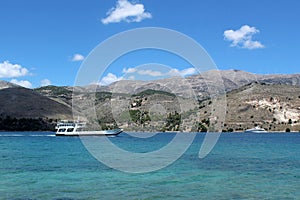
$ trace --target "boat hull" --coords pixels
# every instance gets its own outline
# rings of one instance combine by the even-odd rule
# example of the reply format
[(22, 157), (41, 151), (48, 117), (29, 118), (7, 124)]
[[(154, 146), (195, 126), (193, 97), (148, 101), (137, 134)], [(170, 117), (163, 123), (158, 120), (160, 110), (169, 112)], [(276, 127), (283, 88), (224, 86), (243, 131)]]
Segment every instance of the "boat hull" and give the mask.
[(267, 131), (263, 130), (265, 131), (260, 131), (252, 130), (254, 131), (250, 130), (249, 131), (245, 131), (245, 133), (267, 133)]
[(123, 133), (122, 129), (118, 129), (116, 130), (94, 131), (86, 131), (70, 132), (56, 132), (56, 136), (116, 136), (120, 134), (122, 131)]
[(265, 129), (261, 128), (258, 126), (254, 127), (256, 128), (248, 129), (244, 132), (247, 133), (267, 133), (267, 131)]

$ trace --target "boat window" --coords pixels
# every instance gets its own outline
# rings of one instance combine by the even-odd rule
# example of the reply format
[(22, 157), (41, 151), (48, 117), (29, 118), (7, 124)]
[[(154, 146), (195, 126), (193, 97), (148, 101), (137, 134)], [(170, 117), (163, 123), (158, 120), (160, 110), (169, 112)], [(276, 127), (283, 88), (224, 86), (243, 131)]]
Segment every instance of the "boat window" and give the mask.
[(58, 132), (65, 132), (66, 129), (64, 128), (60, 129), (59, 128)]
[(74, 128), (69, 128), (68, 127), (67, 132), (73, 132)]

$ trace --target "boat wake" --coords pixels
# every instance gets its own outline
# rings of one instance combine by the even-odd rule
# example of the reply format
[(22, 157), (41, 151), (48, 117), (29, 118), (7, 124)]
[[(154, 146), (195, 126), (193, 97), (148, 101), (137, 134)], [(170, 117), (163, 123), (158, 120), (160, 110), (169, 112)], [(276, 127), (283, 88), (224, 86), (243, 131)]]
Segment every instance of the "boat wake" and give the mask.
[(55, 134), (46, 134), (48, 135), (42, 134), (37, 135), (33, 134), (0, 134), (0, 137), (55, 137)]

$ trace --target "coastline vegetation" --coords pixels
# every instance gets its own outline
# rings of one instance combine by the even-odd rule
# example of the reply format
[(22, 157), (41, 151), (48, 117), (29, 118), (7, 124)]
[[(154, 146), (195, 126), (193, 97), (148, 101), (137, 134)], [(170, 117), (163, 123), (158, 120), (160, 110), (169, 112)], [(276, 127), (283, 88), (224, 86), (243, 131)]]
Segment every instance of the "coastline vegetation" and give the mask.
[(0, 117), (0, 131), (54, 131), (55, 129), (55, 120), (51, 119), (44, 119), (40, 118), (36, 119), (32, 118), (22, 118), (18, 119), (16, 118), (12, 118), (8, 116), (4, 117)]

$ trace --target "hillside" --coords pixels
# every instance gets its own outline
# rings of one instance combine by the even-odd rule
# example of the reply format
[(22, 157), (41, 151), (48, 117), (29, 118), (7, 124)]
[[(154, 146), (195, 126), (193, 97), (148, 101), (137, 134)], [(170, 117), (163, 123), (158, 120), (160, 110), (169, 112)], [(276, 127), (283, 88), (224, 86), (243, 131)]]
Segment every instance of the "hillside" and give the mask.
[[(117, 125), (125, 130), (132, 131), (163, 131), (161, 130), (169, 131), (173, 131), (184, 130), (180, 126), (180, 119), (179, 121), (167, 123), (168, 119), (176, 116), (180, 118), (180, 114), (196, 108), (197, 106), (197, 102), (190, 99), (184, 99), (173, 94), (168, 92), (163, 91), (149, 90), (151, 89), (130, 96), (118, 95), (114, 95), (109, 99), (102, 103), (96, 104), (96, 110), (98, 118), (100, 122), (104, 122), (108, 119), (108, 116), (111, 116)], [(105, 112), (108, 107), (109, 113)]]
[(65, 118), (70, 117), (72, 113), (70, 108), (63, 105), (55, 101), (41, 95), (37, 93), (32, 90), (20, 87), (18, 88), (9, 88), (0, 90), (0, 116), (7, 116), (19, 118), (30, 118), (28, 117), (35, 118)]
[[(282, 85), (272, 85), (256, 83), (252, 83), (227, 93), (226, 97), (227, 105), (226, 120), (223, 129), (225, 131), (243, 131), (247, 129), (252, 128), (258, 125), (270, 131), (284, 131), (288, 128), (293, 131), (300, 131), (300, 86)], [(204, 108), (200, 108), (201, 120), (209, 117), (209, 113), (211, 108), (205, 100), (200, 106)]]
[(69, 106), (71, 106), (72, 102), (72, 97), (73, 89), (72, 87), (62, 86), (61, 87), (57, 86), (45, 86), (43, 87), (42, 87), (34, 89), (34, 91), (35, 91), (43, 96), (47, 97), (60, 103)]
[(240, 127), (250, 128), (256, 125), (259, 125), (267, 130), (278, 131), (284, 131), (286, 127), (287, 127), (294, 131), (300, 131), (300, 86), (283, 85), (251, 84), (228, 94), (227, 100), (228, 106), (228, 113), (226, 118), (228, 126), (233, 126), (232, 128), (238, 129), (237, 125)]
[[(164, 91), (148, 90), (133, 95), (115, 94), (104, 92), (96, 93), (96, 101), (95, 106), (99, 122), (102, 127), (114, 127), (118, 126), (127, 131), (178, 131), (204, 131), (213, 130), (215, 118), (214, 113), (215, 108), (212, 107), (212, 102), (216, 99), (209, 99), (196, 102), (190, 98), (183, 98)], [(288, 128), (292, 131), (300, 131), (300, 87), (298, 86), (279, 84), (270, 85), (263, 83), (251, 83), (238, 89), (226, 93), (226, 120), (221, 122), (223, 131), (242, 131), (259, 125), (269, 131), (284, 131)], [(217, 101), (214, 105), (223, 105)], [(91, 111), (87, 107), (87, 114)]]
[(52, 130), (54, 127), (54, 121), (58, 119), (68, 119), (72, 118), (72, 113), (71, 108), (57, 102), (48, 98), (37, 93), (32, 90), (20, 87), (11, 87), (13, 88), (0, 89), (0, 130)]

